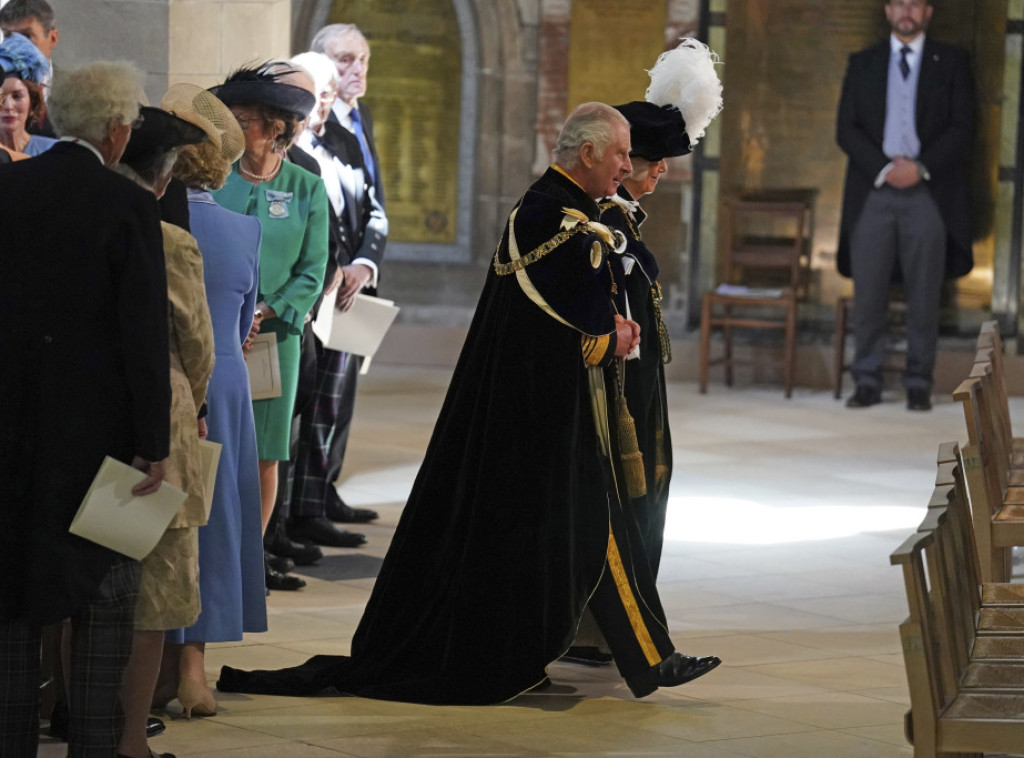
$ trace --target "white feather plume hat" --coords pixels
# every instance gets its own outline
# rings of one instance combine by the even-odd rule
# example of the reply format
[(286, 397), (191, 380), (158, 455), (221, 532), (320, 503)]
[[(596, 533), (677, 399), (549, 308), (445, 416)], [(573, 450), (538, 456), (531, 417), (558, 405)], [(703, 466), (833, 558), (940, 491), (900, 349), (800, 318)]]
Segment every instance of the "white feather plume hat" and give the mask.
[(670, 106), (678, 109), (682, 115), (691, 148), (703, 137), (709, 124), (722, 108), (722, 85), (715, 67), (720, 62), (717, 54), (702, 42), (691, 38), (683, 38), (677, 47), (661, 54), (652, 69), (648, 71), (651, 81), (645, 95), (647, 102), (663, 107)]

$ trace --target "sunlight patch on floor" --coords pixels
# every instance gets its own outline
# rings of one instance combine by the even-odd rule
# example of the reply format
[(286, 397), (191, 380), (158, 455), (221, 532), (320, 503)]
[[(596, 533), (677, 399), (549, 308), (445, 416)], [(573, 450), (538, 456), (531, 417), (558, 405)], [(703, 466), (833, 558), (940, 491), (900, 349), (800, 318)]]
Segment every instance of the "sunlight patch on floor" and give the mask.
[(818, 506), (782, 507), (741, 499), (699, 496), (695, 497), (674, 497), (669, 500), (665, 540), (726, 544), (771, 545), (841, 538), (863, 533), (915, 528), (921, 520), (921, 508), (885, 506), (856, 507), (852, 506)]

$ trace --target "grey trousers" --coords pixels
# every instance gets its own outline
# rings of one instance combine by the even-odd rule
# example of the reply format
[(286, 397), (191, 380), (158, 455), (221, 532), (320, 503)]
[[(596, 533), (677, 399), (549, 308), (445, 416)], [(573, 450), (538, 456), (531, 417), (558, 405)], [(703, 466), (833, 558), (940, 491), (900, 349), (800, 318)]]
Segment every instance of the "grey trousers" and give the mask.
[(856, 348), (852, 372), (857, 385), (880, 389), (886, 348), (886, 314), (892, 273), (897, 262), (901, 270), (907, 299), (907, 359), (903, 382), (904, 388), (930, 391), (937, 346), (941, 289), (945, 271), (946, 232), (944, 223), (926, 185), (922, 182), (903, 191), (886, 185), (871, 192), (851, 237), (851, 264), (855, 298), (852, 319)]

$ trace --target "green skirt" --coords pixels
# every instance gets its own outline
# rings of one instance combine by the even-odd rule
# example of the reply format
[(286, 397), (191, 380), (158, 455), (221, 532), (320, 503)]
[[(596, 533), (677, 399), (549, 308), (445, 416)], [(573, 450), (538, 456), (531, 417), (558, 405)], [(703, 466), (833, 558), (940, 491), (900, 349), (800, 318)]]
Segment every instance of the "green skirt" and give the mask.
[(273, 332), (277, 335), (282, 391), (281, 397), (253, 401), (253, 411), (259, 460), (289, 460), (293, 410), (297, 391), (301, 335), (287, 333), (285, 325), (277, 318), (262, 322), (261, 333)]

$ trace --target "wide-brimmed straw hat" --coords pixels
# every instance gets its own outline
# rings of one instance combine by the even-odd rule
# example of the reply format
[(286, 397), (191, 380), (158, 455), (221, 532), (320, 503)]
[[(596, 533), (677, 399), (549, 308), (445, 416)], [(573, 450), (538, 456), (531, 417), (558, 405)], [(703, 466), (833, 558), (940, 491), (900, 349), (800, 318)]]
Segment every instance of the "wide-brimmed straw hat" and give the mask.
[(314, 94), (303, 88), (278, 81), (279, 77), (289, 73), (289, 69), (281, 67), (280, 63), (269, 62), (256, 67), (241, 68), (230, 74), (223, 84), (210, 88), (211, 92), (227, 105), (263, 104), (279, 109), (295, 116), (299, 119), (305, 119), (311, 112), (316, 102), (316, 98)]
[(244, 134), (234, 116), (224, 103), (211, 92), (188, 82), (171, 85), (159, 103), (161, 108), (202, 129), (228, 163), (234, 163), (243, 153), (245, 145)]

